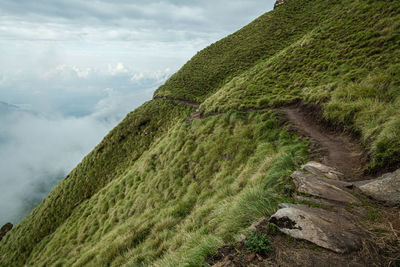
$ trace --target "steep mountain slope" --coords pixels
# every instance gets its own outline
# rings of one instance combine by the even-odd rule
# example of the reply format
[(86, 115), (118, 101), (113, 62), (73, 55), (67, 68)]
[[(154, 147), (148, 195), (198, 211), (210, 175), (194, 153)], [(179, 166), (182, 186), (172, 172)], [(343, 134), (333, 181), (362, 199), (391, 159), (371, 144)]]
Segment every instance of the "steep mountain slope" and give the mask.
[[(319, 106), (328, 122), (359, 134), (372, 159), (368, 171), (377, 171), (398, 166), (400, 159), (400, 7), (399, 1), (289, 0), (275, 10), (264, 15), (241, 30), (201, 51), (155, 92), (155, 98), (128, 115), (49, 195), (31, 214), (10, 232), (0, 243), (0, 265), (5, 266), (122, 266), (154, 265), (159, 266), (185, 265), (198, 266), (219, 247), (234, 242), (256, 219), (275, 213), (278, 201), (287, 200), (287, 175), (311, 157), (308, 141), (301, 139), (282, 122), (274, 108), (301, 101), (306, 104)], [(184, 101), (200, 102), (200, 116), (191, 116), (195, 110)]]

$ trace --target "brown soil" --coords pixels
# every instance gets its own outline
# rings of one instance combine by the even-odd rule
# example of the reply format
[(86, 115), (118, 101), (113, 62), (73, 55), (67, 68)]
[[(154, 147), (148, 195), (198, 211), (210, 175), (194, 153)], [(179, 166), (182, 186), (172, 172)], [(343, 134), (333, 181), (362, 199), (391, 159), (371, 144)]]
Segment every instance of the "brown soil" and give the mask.
[(313, 145), (314, 150), (319, 154), (321, 158), (320, 160), (323, 164), (334, 167), (345, 174), (345, 180), (350, 181), (365, 180), (370, 177), (365, 177), (363, 172), (368, 163), (368, 157), (366, 152), (360, 144), (348, 134), (344, 132), (338, 132), (332, 131), (323, 126), (318, 119), (318, 114), (312, 110), (308, 112), (300, 107), (295, 106), (293, 107), (286, 107), (279, 110), (285, 115), (295, 131), (310, 139)]
[[(220, 248), (216, 254), (207, 259), (207, 263), (215, 267), (234, 267), (257, 266), (262, 267), (273, 266), (326, 267), (336, 267), (349, 266), (354, 267), (371, 266), (399, 266), (400, 248), (399, 250), (400, 238), (391, 232), (383, 233), (375, 233), (372, 231), (369, 233), (370, 237), (364, 241), (361, 250), (346, 254), (338, 254), (328, 250), (319, 247), (309, 242), (305, 241), (297, 240), (283, 234), (269, 231), (267, 226), (268, 221), (265, 219), (256, 226), (256, 230), (267, 235), (274, 250), (267, 254), (256, 254), (247, 251), (244, 241), (242, 241), (233, 246), (228, 246)], [(400, 214), (396, 210), (389, 211), (382, 212), (382, 216), (391, 216), (382, 220), (400, 223)], [(387, 229), (386, 225), (380, 225), (376, 223), (365, 222), (367, 228), (382, 229)], [(397, 218), (391, 217), (397, 213)]]

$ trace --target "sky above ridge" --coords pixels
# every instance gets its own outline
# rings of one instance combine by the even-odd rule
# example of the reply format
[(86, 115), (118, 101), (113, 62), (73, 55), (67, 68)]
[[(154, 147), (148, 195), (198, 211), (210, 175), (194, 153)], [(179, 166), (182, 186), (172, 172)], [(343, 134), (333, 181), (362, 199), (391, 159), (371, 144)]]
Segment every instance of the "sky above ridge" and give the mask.
[(102, 138), (111, 129), (130, 111), (151, 98), (154, 90), (176, 71), (199, 50), (244, 26), (273, 7), (274, 0), (209, 0), (195, 1), (161, 0), (112, 1), (96, 0), (0, 0), (0, 226), (9, 221), (16, 222), (28, 214), (31, 210)]

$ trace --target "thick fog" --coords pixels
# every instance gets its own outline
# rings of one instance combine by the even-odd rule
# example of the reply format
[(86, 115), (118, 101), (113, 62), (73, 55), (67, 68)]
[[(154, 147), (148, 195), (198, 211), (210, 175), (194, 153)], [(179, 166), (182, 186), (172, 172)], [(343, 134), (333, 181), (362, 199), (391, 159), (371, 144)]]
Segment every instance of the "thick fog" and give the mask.
[[(0, 199), (0, 224), (6, 223), (6, 221), (17, 222), (28, 214), (69, 171), (73, 169), (81, 159), (97, 145), (101, 140), (127, 113), (146, 100), (150, 99), (154, 87), (149, 87), (141, 88), (137, 85), (137, 91), (130, 92), (121, 92), (110, 89), (105, 89), (104, 96), (94, 106), (92, 111), (83, 110), (79, 104), (75, 106), (73, 102), (60, 104), (60, 110), (66, 113), (50, 112), (46, 106), (47, 112), (35, 111), (22, 107), (8, 105), (0, 102), (0, 186), (1, 190)], [(158, 84), (164, 80), (153, 81)]]
[(174, 0), (148, 1), (106, 1), (48, 0), (28, 1), (0, 0), (0, 226), (9, 221), (16, 223), (29, 214), (32, 210), (67, 173), (71, 171), (82, 158), (129, 112), (151, 98), (154, 90), (176, 71), (199, 50), (238, 29), (272, 8), (274, 0), (178, 1)]

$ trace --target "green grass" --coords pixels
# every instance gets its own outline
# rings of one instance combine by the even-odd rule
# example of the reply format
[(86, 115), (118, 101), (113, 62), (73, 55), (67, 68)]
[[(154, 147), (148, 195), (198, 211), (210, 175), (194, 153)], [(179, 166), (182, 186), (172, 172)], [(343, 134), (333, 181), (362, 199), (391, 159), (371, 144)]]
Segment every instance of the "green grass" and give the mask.
[(262, 16), (247, 26), (235, 33), (211, 45), (197, 54), (188, 62), (162, 86), (156, 92), (154, 96), (184, 99), (201, 102), (222, 86), (228, 81), (245, 71), (259, 61), (270, 57), (299, 39), (305, 34), (318, 25), (320, 19), (323, 19), (328, 14), (331, 7), (340, 3), (340, 1), (321, 1), (317, 4), (312, 1), (307, 0), (305, 1), (289, 1), (284, 8), (277, 9)]
[[(267, 107), (277, 107), (299, 101), (309, 104), (322, 106), (325, 118), (332, 123), (348, 129), (360, 135), (363, 142), (370, 152), (373, 162), (370, 167), (371, 171), (396, 166), (400, 163), (400, 17), (400, 1), (343, 1), (340, 6), (333, 5), (320, 24), (297, 41), (276, 53), (271, 57), (266, 58), (222, 86), (201, 105), (201, 113), (207, 114), (235, 109), (240, 110)], [(321, 1), (313, 1), (317, 6)]]
[(10, 245), (0, 245), (1, 259), (7, 254), (7, 260), (17, 265), (22, 264), (30, 254), (32, 249), (56, 230), (74, 211), (78, 207), (84, 203), (115, 178), (125, 173), (128, 166), (132, 165), (154, 141), (163, 136), (168, 129), (183, 116), (187, 116), (192, 109), (164, 101), (153, 101), (145, 104), (133, 112), (127, 115), (123, 122), (110, 132), (98, 146), (63, 180), (29, 216), (13, 229), (14, 234), (5, 238), (3, 242)]
[(135, 266), (154, 264), (161, 266), (184, 265), (201, 265), (206, 256), (215, 250), (218, 245), (235, 241), (239, 234), (256, 219), (269, 215), (275, 212), (278, 201), (284, 199), (274, 187), (279, 178), (289, 174), (302, 163), (308, 152), (308, 144), (285, 130), (280, 128), (277, 117), (271, 112), (247, 114), (232, 112), (201, 120), (197, 120), (190, 124), (184, 120), (180, 122), (163, 137), (152, 144), (146, 152), (123, 174), (119, 176), (75, 209), (66, 221), (35, 247), (26, 264), (38, 266), (64, 264), (68, 266), (90, 266), (109, 265), (118, 266), (125, 263)]
[[(195, 110), (183, 105), (159, 99), (148, 102), (127, 116), (49, 195), (31, 214), (11, 231), (0, 243), (0, 266), (203, 266), (205, 258), (216, 251), (218, 247), (234, 243), (254, 221), (275, 211), (278, 203), (287, 201), (289, 174), (310, 157), (308, 144), (280, 124), (277, 116), (270, 108), (283, 106), (297, 101), (321, 106), (325, 117), (331, 123), (358, 133), (374, 160), (370, 167), (372, 171), (399, 165), (400, 156), (400, 2), (387, 0), (376, 1), (314, 0), (290, 0), (279, 8), (262, 16), (246, 27), (200, 52), (156, 91), (155, 96), (203, 102), (199, 110), (209, 117), (189, 123), (187, 119)], [(264, 108), (266, 110), (249, 113), (240, 111)]]

